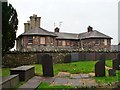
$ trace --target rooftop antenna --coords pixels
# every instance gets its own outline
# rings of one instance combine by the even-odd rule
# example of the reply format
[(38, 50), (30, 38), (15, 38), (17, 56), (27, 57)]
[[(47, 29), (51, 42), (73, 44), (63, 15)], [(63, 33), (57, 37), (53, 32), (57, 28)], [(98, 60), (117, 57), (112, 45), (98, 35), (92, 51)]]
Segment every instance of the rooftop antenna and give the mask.
[(60, 21), (59, 23), (59, 27), (61, 27), (61, 24), (64, 22)]
[(54, 21), (54, 29), (56, 27), (56, 23)]

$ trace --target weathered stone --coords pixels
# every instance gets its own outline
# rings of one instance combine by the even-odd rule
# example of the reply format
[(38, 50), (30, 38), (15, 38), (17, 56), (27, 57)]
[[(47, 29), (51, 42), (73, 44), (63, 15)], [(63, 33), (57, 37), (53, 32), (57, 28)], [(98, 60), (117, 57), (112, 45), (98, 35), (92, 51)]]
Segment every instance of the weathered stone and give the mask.
[(20, 81), (26, 81), (34, 76), (34, 66), (19, 66), (21, 67), (14, 68), (10, 70), (10, 73), (11, 75), (15, 74), (19, 74), (19, 77)]
[(17, 90), (36, 90), (36, 89), (40, 84), (42, 80), (41, 81), (41, 77), (37, 76), (35, 76), (30, 79), (24, 84), (20, 86)]
[(112, 62), (112, 68), (116, 70), (118, 70), (119, 66), (118, 68), (118, 60), (117, 59), (113, 59)]
[(118, 70), (120, 70), (120, 51), (118, 54), (118, 58), (117, 56), (118, 60)]
[[(0, 82), (0, 86), (2, 86), (2, 88), (6, 90), (11, 89), (9, 88), (14, 88), (19, 82), (19, 75), (17, 74), (18, 75), (14, 75), (6, 76), (2, 77), (2, 82)], [(7, 88), (7, 89), (6, 89), (6, 88)]]
[(116, 71), (113, 69), (109, 69), (108, 72), (109, 72), (109, 76), (116, 76)]
[(71, 74), (70, 78), (75, 79), (81, 79), (82, 78), (80, 74)]
[(71, 54), (67, 55), (66, 55), (64, 59), (64, 63), (70, 63), (71, 61)]
[(43, 76), (46, 77), (53, 77), (54, 76), (53, 67), (52, 56), (48, 55), (49, 54), (44, 54), (42, 57), (42, 64)]
[(87, 79), (88, 77), (89, 79), (89, 74), (80, 74), (81, 78)]
[(67, 85), (68, 83), (68, 78), (57, 78), (55, 79), (53, 84), (56, 85)]
[(70, 73), (68, 72), (59, 72), (57, 76), (58, 77), (70, 77)]
[(99, 76), (100, 77), (105, 76), (105, 62), (103, 61), (98, 61), (95, 65), (95, 76)]
[(68, 85), (75, 86), (83, 86), (83, 81), (80, 79), (70, 79), (69, 78)]

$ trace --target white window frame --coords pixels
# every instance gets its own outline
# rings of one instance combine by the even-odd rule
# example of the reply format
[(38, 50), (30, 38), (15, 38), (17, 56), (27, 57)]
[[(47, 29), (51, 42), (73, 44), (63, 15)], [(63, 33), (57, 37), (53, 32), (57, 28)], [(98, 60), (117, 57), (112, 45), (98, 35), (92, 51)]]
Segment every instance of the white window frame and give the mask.
[(40, 44), (46, 44), (46, 40), (45, 37), (40, 37)]
[(107, 45), (107, 39), (104, 39), (104, 45)]
[(64, 39), (62, 42), (62, 46), (66, 46), (66, 41)]

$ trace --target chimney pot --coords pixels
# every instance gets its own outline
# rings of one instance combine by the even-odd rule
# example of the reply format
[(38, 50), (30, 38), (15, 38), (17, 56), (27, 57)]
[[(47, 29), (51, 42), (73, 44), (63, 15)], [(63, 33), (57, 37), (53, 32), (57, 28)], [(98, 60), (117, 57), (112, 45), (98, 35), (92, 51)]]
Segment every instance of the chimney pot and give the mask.
[(93, 31), (93, 27), (89, 26), (88, 26), (87, 30), (88, 28), (88, 32), (89, 32)]
[(57, 27), (54, 29), (54, 32), (59, 32), (60, 29)]

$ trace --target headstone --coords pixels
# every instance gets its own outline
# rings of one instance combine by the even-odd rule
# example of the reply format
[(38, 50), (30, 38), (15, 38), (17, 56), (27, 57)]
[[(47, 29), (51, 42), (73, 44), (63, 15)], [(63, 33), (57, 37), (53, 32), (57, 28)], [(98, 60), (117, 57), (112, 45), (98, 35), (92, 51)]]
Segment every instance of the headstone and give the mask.
[(112, 62), (112, 68), (116, 70), (118, 70), (119, 66), (118, 68), (118, 60), (117, 59), (113, 59)]
[(101, 61), (98, 61), (95, 65), (95, 76), (98, 77), (96, 76), (100, 77), (105, 76), (105, 62)]
[(79, 53), (71, 53), (71, 61), (79, 61)]
[(53, 67), (52, 56), (48, 55), (49, 54), (44, 54), (42, 57), (42, 62), (43, 76), (46, 77), (53, 77), (54, 75), (53, 71)]
[(108, 72), (109, 72), (109, 76), (116, 76), (116, 71), (113, 69), (109, 69)]
[(64, 63), (70, 63), (71, 61), (71, 54), (67, 55), (66, 55), (64, 59)]
[(120, 52), (118, 52), (118, 58), (117, 56), (118, 60), (118, 68), (120, 71)]

